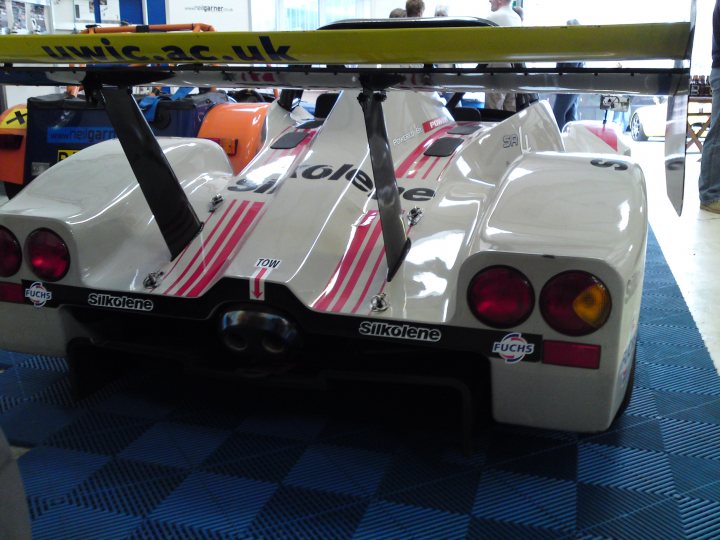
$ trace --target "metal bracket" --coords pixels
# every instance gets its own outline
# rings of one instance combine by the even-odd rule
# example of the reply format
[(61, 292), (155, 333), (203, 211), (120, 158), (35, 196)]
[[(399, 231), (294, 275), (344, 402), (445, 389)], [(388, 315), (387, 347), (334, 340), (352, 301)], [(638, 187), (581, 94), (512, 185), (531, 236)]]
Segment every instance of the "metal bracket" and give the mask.
[(107, 113), (144, 196), (154, 216), (171, 254), (171, 259), (175, 259), (199, 232), (202, 226), (155, 136), (132, 95), (128, 85), (117, 88), (100, 87), (98, 91), (104, 100)]
[(387, 282), (391, 281), (401, 265), (412, 244), (406, 235), (402, 217), (402, 210), (399, 192), (395, 175), (394, 166), (383, 113), (382, 104), (386, 97), (385, 91), (375, 91), (366, 87), (357, 98), (363, 110), (369, 147), (369, 152), (371, 161), (388, 268)]

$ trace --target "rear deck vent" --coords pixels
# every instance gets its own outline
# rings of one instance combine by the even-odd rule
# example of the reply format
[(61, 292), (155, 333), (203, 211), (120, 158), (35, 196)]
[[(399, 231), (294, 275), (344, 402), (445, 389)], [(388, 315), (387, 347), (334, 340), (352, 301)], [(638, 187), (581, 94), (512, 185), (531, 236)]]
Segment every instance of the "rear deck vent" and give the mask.
[(279, 149), (283, 150), (295, 148), (297, 146), (309, 135), (309, 133), (303, 132), (293, 132), (285, 134), (272, 144), (271, 147), (273, 149)]
[(431, 157), (446, 157), (451, 156), (454, 152), (462, 143), (464, 139), (453, 137), (443, 137), (434, 142), (426, 151), (423, 155)]
[(475, 125), (471, 124), (466, 124), (462, 125), (458, 125), (447, 132), (449, 135), (469, 135), (474, 133), (481, 128), (476, 123)]

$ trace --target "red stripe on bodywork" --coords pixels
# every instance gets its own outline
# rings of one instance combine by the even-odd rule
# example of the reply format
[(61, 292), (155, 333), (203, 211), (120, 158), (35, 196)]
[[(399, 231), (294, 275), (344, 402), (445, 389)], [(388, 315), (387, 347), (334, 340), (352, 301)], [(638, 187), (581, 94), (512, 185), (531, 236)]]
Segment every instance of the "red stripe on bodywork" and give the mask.
[(433, 162), (428, 168), (422, 178), (422, 179), (426, 179), (430, 173), (433, 169), (440, 159), (439, 157), (435, 157), (435, 158)]
[(368, 280), (365, 285), (361, 294), (353, 308), (351, 312), (356, 313), (362, 304), (365, 298), (378, 270), (381, 263), (385, 257), (385, 248), (383, 248), (380, 253), (374, 265)]
[(593, 126), (587, 125), (587, 129), (611, 147), (612, 149), (617, 151), (618, 147), (618, 142), (617, 133), (611, 128)]
[(232, 228), (236, 220), (242, 215), (249, 204), (248, 201), (243, 201), (233, 213), (228, 222), (219, 233), (213, 244), (208, 246), (210, 250), (205, 254), (202, 248), (199, 253), (204, 253), (197, 268), (193, 272), (190, 277), (176, 292), (177, 295), (182, 295), (201, 275), (207, 269), (206, 262), (213, 257), (220, 247), (226, 235)]
[(439, 129), (433, 134), (429, 136), (423, 141), (410, 153), (396, 170), (395, 174), (397, 179), (405, 176), (412, 165), (432, 144), (437, 139), (442, 135), (454, 127), (454, 124), (450, 124)]
[[(374, 280), (380, 266), (380, 264), (385, 257), (385, 247), (383, 247), (374, 265), (368, 280), (359, 298), (350, 313), (356, 313), (362, 304), (370, 287)], [(411, 224), (406, 230), (406, 237), (409, 237), (413, 226)], [(378, 294), (382, 293), (387, 283), (387, 279), (385, 279), (381, 288)]]
[(377, 211), (371, 211), (361, 217), (360, 223), (354, 227), (350, 241), (335, 271), (331, 276), (323, 292), (312, 305), (313, 308), (320, 310), (327, 311), (336, 295), (338, 294), (343, 282), (362, 247), (365, 239), (370, 231), (378, 213)]
[(227, 215), (233, 208), (237, 202), (237, 200), (232, 200), (221, 216), (215, 224), (209, 235), (204, 240), (196, 252), (191, 260), (186, 266), (180, 275), (166, 290), (164, 294), (166, 294), (180, 282), (190, 269), (194, 263), (213, 238), (219, 227)]
[(365, 249), (362, 253), (348, 282), (339, 298), (331, 309), (334, 312), (340, 312), (347, 302), (359, 280), (361, 275), (365, 269), (365, 266), (375, 246), (382, 231), (379, 219), (376, 219), (368, 242)]
[(423, 155), (417, 163), (415, 167), (407, 174), (407, 178), (411, 179), (415, 177), (419, 171), (426, 163), (430, 159), (429, 156)]
[[(245, 214), (240, 224), (232, 234), (230, 239), (220, 253), (216, 260), (211, 265), (207, 272), (202, 275), (200, 280), (193, 288), (189, 290), (186, 296), (197, 297), (231, 261), (231, 256), (239, 247), (242, 238), (251, 226), (264, 204), (259, 202), (253, 203)], [(220, 245), (219, 241), (216, 245), (216, 248)]]

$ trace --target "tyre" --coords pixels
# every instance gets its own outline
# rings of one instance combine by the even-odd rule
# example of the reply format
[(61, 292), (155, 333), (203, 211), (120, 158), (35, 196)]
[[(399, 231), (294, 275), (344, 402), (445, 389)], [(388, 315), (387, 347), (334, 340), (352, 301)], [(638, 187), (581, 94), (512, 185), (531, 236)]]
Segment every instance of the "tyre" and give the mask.
[(634, 114), (631, 119), (630, 128), (632, 139), (636, 141), (647, 141), (648, 137), (645, 132), (640, 119), (638, 115)]

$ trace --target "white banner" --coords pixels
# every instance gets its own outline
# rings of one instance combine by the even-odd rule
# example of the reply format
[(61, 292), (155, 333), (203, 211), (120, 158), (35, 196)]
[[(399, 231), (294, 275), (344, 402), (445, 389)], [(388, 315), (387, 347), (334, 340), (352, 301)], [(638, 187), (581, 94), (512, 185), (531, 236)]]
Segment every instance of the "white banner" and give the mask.
[(119, 0), (99, 0), (100, 12), (100, 18), (102, 23), (119, 23), (121, 19), (120, 14), (120, 4)]
[(189, 23), (203, 23), (213, 25), (217, 31), (245, 31), (250, 29), (248, 17), (248, 0), (166, 0), (166, 20), (168, 24)]

